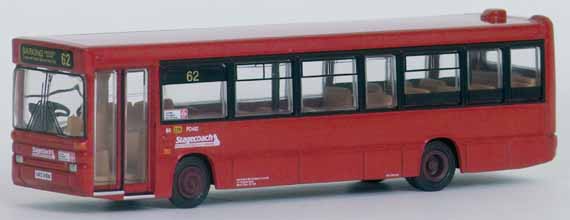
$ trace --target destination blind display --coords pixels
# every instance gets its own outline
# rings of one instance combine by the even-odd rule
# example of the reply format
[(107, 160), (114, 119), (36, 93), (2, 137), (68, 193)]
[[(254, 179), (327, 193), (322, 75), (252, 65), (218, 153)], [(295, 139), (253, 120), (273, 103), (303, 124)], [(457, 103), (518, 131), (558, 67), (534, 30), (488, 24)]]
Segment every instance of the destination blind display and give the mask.
[(69, 68), (73, 68), (73, 53), (70, 51), (63, 50), (30, 45), (23, 44), (20, 48), (20, 57), (22, 62), (32, 64), (43, 65), (57, 67)]
[(183, 64), (162, 64), (161, 69), (161, 80), (162, 84), (173, 84), (196, 83), (206, 82), (221, 81), (226, 81), (227, 79), (226, 64), (199, 64), (195, 65), (191, 64)]

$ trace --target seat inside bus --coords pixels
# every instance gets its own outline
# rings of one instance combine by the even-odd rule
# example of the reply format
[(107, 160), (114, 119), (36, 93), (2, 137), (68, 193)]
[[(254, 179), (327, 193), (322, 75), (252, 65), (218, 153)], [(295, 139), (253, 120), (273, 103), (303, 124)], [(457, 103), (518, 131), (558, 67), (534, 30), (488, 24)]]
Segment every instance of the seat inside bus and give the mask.
[(511, 78), (511, 83), (512, 87), (536, 87), (537, 85), (537, 79), (533, 77), (527, 76), (522, 73), (519, 73), (513, 72)]
[[(126, 150), (125, 173), (125, 183), (129, 183), (144, 182), (146, 175), (146, 136), (146, 132), (145, 101), (141, 101), (134, 103), (130, 102), (125, 105), (127, 116), (125, 119), (126, 124), (125, 137)], [(109, 129), (109, 125), (116, 123), (114, 115), (115, 107), (115, 103), (104, 103), (97, 106), (98, 113), (96, 119), (96, 125), (97, 132), (96, 143), (97, 147), (95, 149), (96, 158), (95, 167), (96, 165), (95, 181), (97, 185), (102, 185), (113, 184), (115, 181), (115, 173), (114, 175), (116, 148), (115, 129)]]
[(393, 106), (393, 96), (388, 94), (386, 94), (384, 87), (387, 87), (387, 85), (380, 85), (383, 83), (378, 83), (371, 82), (367, 83), (367, 108), (384, 108)]
[(248, 102), (239, 102), (237, 107), (238, 107), (236, 114), (240, 116), (254, 115), (271, 114), (289, 113), (292, 111), (289, 106), (290, 100), (281, 98), (277, 104), (277, 108), (274, 108), (272, 100), (256, 100)]
[(147, 151), (146, 153), (147, 124), (145, 107), (146, 103), (145, 101), (139, 101), (137, 102), (128, 102), (126, 109), (127, 116), (125, 120), (126, 122), (126, 134), (125, 144), (129, 147), (125, 147), (126, 160), (125, 164), (126, 166), (124, 178), (125, 178), (125, 183), (131, 183), (144, 182), (145, 178), (146, 170), (145, 168), (147, 159), (146, 160)]
[(497, 89), (498, 81), (498, 76), (497, 71), (491, 71), (493, 70), (488, 71), (479, 69), (472, 69), (471, 79), (469, 87), (472, 90), (488, 90)]
[(440, 79), (424, 78), (426, 79), (410, 80), (405, 81), (405, 90), (406, 94), (426, 94), (433, 93), (450, 92), (454, 92), (459, 90), (455, 87), (449, 85), (444, 79)]
[(115, 115), (116, 103), (98, 103), (96, 107), (95, 138), (95, 185), (103, 185), (114, 184), (115, 180), (114, 163), (116, 163), (115, 159), (116, 145), (116, 132), (114, 124), (116, 124)]
[(332, 86), (324, 86), (323, 93), (322, 97), (311, 97), (303, 99), (303, 110), (307, 112), (328, 111), (333, 110), (352, 109), (356, 108), (353, 99), (353, 94), (351, 89), (338, 86), (330, 85)]
[[(496, 71), (472, 70), (473, 73), (471, 77), (470, 89), (475, 90), (488, 90), (497, 89), (498, 81), (498, 75)], [(537, 86), (537, 79), (533, 77), (524, 75), (524, 74), (513, 71), (511, 78), (511, 86), (514, 88), (520, 88), (520, 87), (524, 88), (533, 87)]]
[(64, 131), (67, 135), (74, 136), (82, 136), (83, 134), (83, 127), (84, 125), (83, 120), (83, 116), (81, 115), (77, 116), (69, 116), (67, 119), (67, 124), (65, 128), (64, 127)]

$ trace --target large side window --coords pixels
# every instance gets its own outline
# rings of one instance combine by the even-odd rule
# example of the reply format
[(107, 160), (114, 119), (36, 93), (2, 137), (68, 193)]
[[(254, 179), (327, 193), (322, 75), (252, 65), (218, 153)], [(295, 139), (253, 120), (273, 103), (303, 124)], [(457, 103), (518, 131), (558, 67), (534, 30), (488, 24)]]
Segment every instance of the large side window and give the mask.
[(226, 84), (227, 75), (226, 69), (224, 64), (204, 64), (200, 65), (192, 65), (175, 68), (169, 71), (161, 72), (162, 90), (162, 116), (164, 121), (171, 121), (201, 119), (222, 118), (227, 117)]
[(365, 61), (366, 71), (366, 109), (374, 109), (391, 108), (396, 106), (395, 90), (396, 82), (396, 64), (394, 56), (389, 55), (387, 56), (374, 56), (366, 57)]
[(468, 83), (469, 93), (468, 98), (470, 103), (488, 103), (501, 102), (503, 98), (502, 88), (503, 82), (502, 59), (501, 50), (496, 48), (491, 49), (470, 49), (468, 52), (469, 67), (468, 76)]
[(419, 55), (407, 56), (405, 60), (406, 64), (404, 91), (405, 93), (405, 104), (409, 106), (432, 105), (441, 105), (458, 104), (460, 101), (460, 84), (459, 82), (460, 78), (459, 57), (457, 53), (446, 53), (442, 54)]
[(291, 62), (277, 62), (273, 63), (249, 64), (238, 64), (236, 67), (237, 82), (236, 83), (236, 116), (249, 116), (275, 114), (288, 114), (292, 113), (292, 89), (291, 66)]
[(539, 47), (524, 47), (520, 48), (513, 48), (510, 50), (511, 62), (511, 96), (514, 101), (527, 101), (540, 100), (542, 96), (541, 67), (541, 51)]
[(302, 62), (301, 94), (302, 96), (302, 112), (317, 112), (343, 110), (355, 110), (357, 106), (357, 84), (356, 63), (355, 59), (337, 59), (331, 60), (306, 61)]

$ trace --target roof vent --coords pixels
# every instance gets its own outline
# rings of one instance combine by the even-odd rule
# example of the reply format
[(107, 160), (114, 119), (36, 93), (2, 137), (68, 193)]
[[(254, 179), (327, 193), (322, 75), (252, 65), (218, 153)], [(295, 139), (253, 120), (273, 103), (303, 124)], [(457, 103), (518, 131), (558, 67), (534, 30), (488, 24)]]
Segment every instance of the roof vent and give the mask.
[(502, 9), (487, 9), (482, 13), (481, 18), (482, 21), (494, 24), (505, 23), (506, 23), (507, 18), (507, 14), (506, 10)]

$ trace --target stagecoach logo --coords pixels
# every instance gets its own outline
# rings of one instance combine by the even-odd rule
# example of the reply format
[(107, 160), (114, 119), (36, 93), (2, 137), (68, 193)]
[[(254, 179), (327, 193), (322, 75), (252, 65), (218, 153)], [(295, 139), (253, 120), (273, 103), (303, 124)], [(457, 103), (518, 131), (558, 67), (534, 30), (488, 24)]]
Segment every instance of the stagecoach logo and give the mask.
[(46, 159), (55, 160), (55, 151), (50, 149), (46, 149), (37, 147), (32, 147), (32, 155), (33, 157)]
[(176, 137), (176, 141), (175, 148), (180, 148), (201, 147), (207, 147), (220, 146), (221, 143), (217, 135), (218, 134), (209, 134), (207, 135), (200, 135), (196, 136), (180, 137), (181, 136)]

